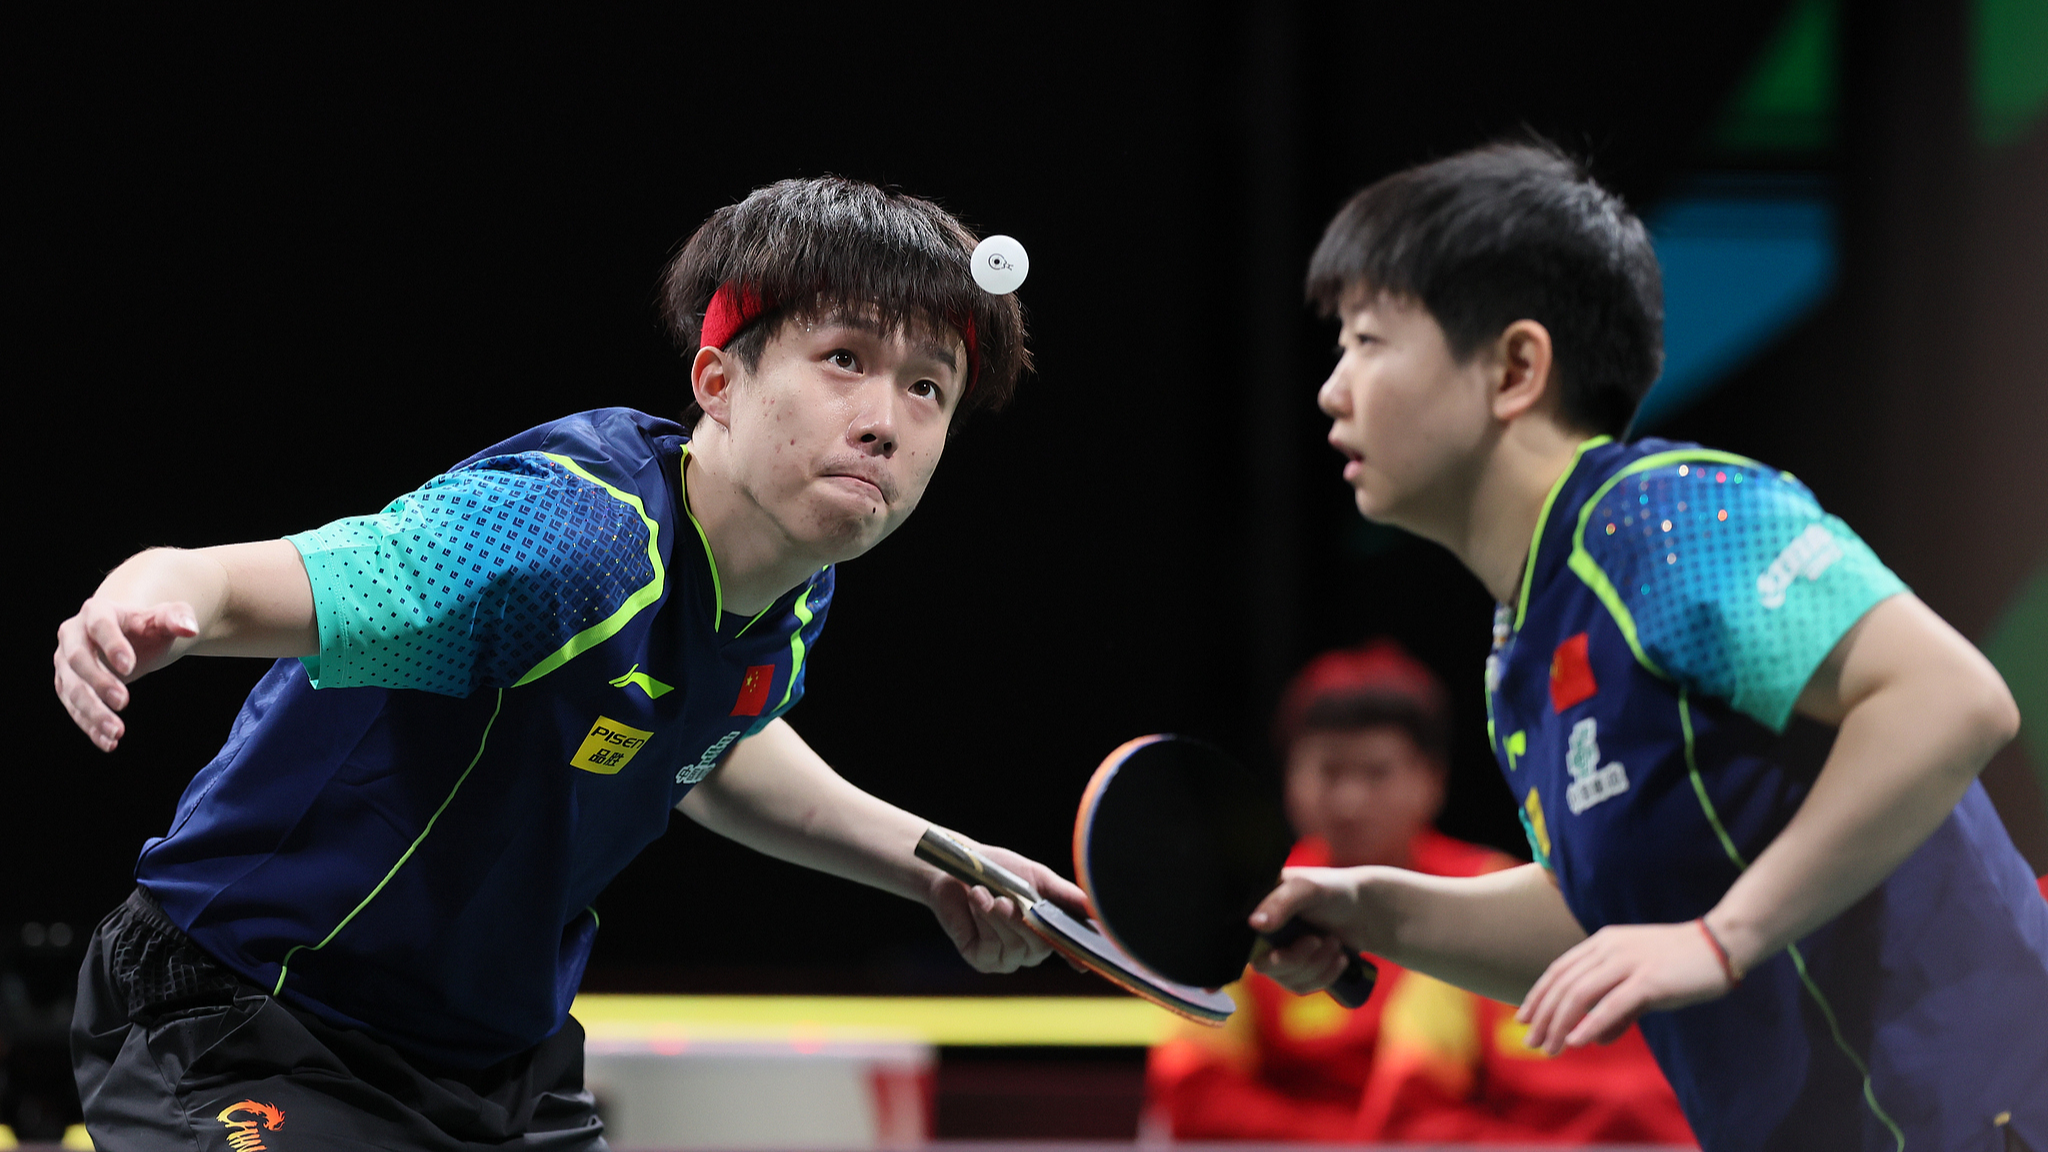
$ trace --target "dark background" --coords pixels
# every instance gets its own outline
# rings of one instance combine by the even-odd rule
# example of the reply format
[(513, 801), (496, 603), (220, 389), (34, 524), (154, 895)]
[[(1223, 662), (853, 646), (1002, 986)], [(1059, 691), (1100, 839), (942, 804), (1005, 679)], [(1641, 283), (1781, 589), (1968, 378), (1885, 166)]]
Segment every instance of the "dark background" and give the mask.
[[(871, 556), (849, 564), (795, 724), (849, 779), (926, 817), (1066, 867), (1073, 806), (1093, 765), (1123, 738), (1157, 729), (1196, 733), (1267, 765), (1266, 714), (1285, 675), (1319, 649), (1391, 633), (1443, 674), (1461, 713), (1447, 831), (1521, 852), (1512, 805), (1485, 748), (1479, 681), (1491, 602), (1441, 549), (1358, 521), (1312, 401), (1335, 331), (1300, 307), (1299, 277), (1324, 219), (1357, 187), (1404, 165), (1530, 128), (1581, 152), (1632, 204), (1648, 206), (1701, 170), (1777, 162), (1716, 152), (1709, 130), (1788, 5), (1735, 0), (1709, 5), (1258, 4), (1059, 7), (672, 5), (632, 12), (505, 4), (475, 18), (257, 11), (118, 16), (72, 8), (10, 12), (11, 361), (28, 420), (16, 466), (24, 635), (9, 663), (14, 737), (0, 835), (0, 934), (26, 922), (86, 928), (129, 890), (133, 858), (223, 736), (258, 663), (195, 658), (139, 686), (121, 751), (101, 756), (72, 728), (48, 688), (50, 635), (107, 570), (140, 547), (269, 538), (375, 508), (484, 444), (566, 412), (616, 403), (673, 415), (688, 386), (652, 307), (658, 268), (707, 213), (778, 177), (840, 172), (938, 198), (980, 232), (1016, 235), (1032, 255), (1025, 289), (1039, 367), (1010, 411), (959, 434), (918, 517)], [(1794, 468), (1966, 633), (1979, 637), (2048, 538), (2043, 502), (2026, 490), (2044, 426), (2039, 369), (2023, 348), (2043, 317), (2043, 133), (1987, 159), (1970, 151), (1961, 127), (1962, 6), (1877, 1), (1842, 20), (1841, 128), (1813, 165), (1840, 189), (1844, 279), (1833, 300), (1667, 429)], [(967, 973), (923, 909), (747, 853), (682, 821), (610, 888), (589, 988), (804, 991), (1107, 990), (1061, 969), (1001, 981)], [(2009, 820), (2033, 852), (2048, 838), (2034, 784), (2017, 761), (2001, 769)]]

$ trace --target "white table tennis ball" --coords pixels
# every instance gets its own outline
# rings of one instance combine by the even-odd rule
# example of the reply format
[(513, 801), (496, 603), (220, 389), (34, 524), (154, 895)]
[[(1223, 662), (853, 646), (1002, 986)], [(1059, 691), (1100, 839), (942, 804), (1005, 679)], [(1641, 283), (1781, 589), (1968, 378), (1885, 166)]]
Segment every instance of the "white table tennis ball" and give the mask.
[(1023, 246), (1014, 238), (1004, 235), (993, 235), (981, 240), (971, 258), (973, 276), (977, 284), (987, 292), (999, 295), (1014, 292), (1024, 281), (1029, 271), (1029, 258)]

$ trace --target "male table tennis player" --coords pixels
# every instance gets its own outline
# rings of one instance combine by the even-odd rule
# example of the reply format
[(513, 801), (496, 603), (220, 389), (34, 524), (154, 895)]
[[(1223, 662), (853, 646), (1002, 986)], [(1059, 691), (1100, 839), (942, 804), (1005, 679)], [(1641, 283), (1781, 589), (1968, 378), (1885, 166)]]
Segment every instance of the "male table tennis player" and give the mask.
[[(1243, 1007), (1222, 1030), (1188, 1026), (1152, 1051), (1148, 1069), (1149, 1105), (1179, 1139), (1241, 1139), (1335, 1142), (1692, 1142), (1676, 1100), (1635, 1029), (1610, 1046), (1571, 1050), (1552, 1057), (1528, 1046), (1511, 1007), (1383, 962), (1372, 999), (1350, 1012), (1323, 995), (1297, 996), (1255, 972), (1231, 990)], [(1511, 867), (1517, 862), (1499, 851), (1444, 836), (1431, 825), (1446, 798), (1451, 720), (1445, 691), (1432, 672), (1389, 639), (1318, 655), (1284, 690), (1275, 727), (1289, 821), (1303, 836), (1289, 862), (1298, 866), (1383, 864), (1437, 876), (1478, 876)]]
[[(1299, 912), (1364, 950), (1519, 1006), (1531, 1043), (1550, 1051), (1611, 1039), (1636, 1018), (1707, 1150), (2048, 1147), (2048, 908), (1975, 777), (2017, 728), (2015, 704), (1995, 671), (1787, 473), (1682, 442), (1618, 440), (1660, 365), (1661, 295), (1657, 265), (1640, 222), (1569, 159), (1542, 147), (1492, 146), (1401, 172), (1358, 193), (1329, 224), (1307, 275), (1309, 297), (1340, 318), (1341, 358), (1318, 394), (1360, 511), (1449, 547), (1500, 602), (1486, 687), (1493, 744), (1539, 863), (1476, 879), (1437, 878), (1389, 868), (1294, 872), (1252, 918), (1259, 927)], [(1276, 953), (1267, 970), (1296, 989), (1326, 983), (1341, 962), (1327, 939)]]
[[(141, 554), (122, 564), (59, 632), (56, 688), (81, 728), (110, 752), (120, 739), (128, 683), (191, 652), (282, 657), (248, 698), (220, 754), (193, 779), (166, 834), (143, 847), (136, 893), (99, 928), (83, 972), (73, 1048), (89, 1128), (102, 1147), (602, 1147), (601, 1126), (581, 1083), (581, 1031), (567, 1013), (599, 922), (590, 902), (667, 825), (670, 808), (756, 849), (926, 902), (971, 964), (1006, 971), (1048, 954), (1010, 905), (947, 879), (911, 854), (926, 822), (850, 786), (780, 718), (796, 702), (834, 590), (834, 565), (872, 548), (917, 507), (952, 427), (966, 410), (999, 408), (1028, 362), (1019, 303), (977, 289), (968, 265), (975, 238), (934, 204), (845, 179), (780, 182), (710, 216), (666, 272), (665, 316), (691, 361), (686, 427), (618, 408), (573, 415), (486, 449), (382, 510), (277, 541)], [(1078, 909), (1083, 896), (1046, 868), (996, 849), (998, 859)], [(688, 937), (692, 947), (717, 947), (709, 924)]]

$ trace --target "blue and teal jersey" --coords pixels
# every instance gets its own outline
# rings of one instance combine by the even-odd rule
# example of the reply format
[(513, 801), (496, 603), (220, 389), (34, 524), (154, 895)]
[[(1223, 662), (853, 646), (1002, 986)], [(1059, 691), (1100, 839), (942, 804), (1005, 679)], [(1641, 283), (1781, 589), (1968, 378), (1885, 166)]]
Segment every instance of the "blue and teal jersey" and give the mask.
[(715, 560), (684, 499), (686, 439), (676, 424), (613, 408), (568, 417), (492, 446), (370, 516), (346, 519), (292, 537), (311, 581), (320, 632), (317, 656), (277, 662), (248, 697), (222, 749), (185, 790), (169, 833), (145, 844), (136, 874), (172, 920), (218, 960), (298, 1007), (444, 1064), (481, 1067), (533, 1046), (563, 1025), (598, 926), (597, 894), (644, 847), (665, 832), (673, 806), (740, 741), (797, 703), (833, 591), (828, 567), (751, 619), (725, 613)]
[[(1866, 545), (1791, 476), (1738, 456), (1666, 441), (1614, 442), (1590, 440), (1545, 502), (1516, 604), (1499, 607), (1487, 687), (1490, 736), (1537, 858), (1551, 870), (1568, 905), (1588, 933), (1610, 924), (1686, 922), (1706, 913), (1793, 816), (1820, 771), (1833, 731), (1793, 716), (1798, 694), (1846, 632), (1876, 604), (1906, 589)], [(1869, 896), (1752, 972), (1725, 998), (1643, 1018), (1641, 1027), (1707, 1150), (1999, 1148), (2005, 1122), (2035, 1146), (2048, 1146), (2048, 907), (1980, 785), (1975, 785), (1937, 831)]]

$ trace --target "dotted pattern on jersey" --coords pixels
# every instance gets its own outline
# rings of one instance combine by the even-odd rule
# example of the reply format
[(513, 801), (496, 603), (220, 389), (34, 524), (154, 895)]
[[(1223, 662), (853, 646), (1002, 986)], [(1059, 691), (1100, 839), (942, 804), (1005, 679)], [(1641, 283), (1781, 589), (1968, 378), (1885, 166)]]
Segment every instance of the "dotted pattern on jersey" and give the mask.
[(1809, 490), (1788, 475), (1765, 468), (1697, 460), (1664, 464), (1625, 476), (1594, 501), (1579, 544), (1613, 586), (1634, 620), (1641, 649), (1666, 674), (1695, 691), (1719, 697), (1773, 730), (1782, 730), (1805, 683), (1841, 636), (1876, 602), (1905, 588), (1844, 522), (1823, 512)]
[(109, 955), (108, 970), (120, 993), (130, 1020), (144, 1021), (182, 1009), (231, 1003), (243, 984), (235, 974), (221, 966), (182, 933), (134, 907), (137, 897), (133, 897), (101, 931)]
[(305, 664), (318, 687), (374, 686), (418, 689), (462, 698), (480, 687), (507, 687), (582, 631), (606, 619), (657, 576), (648, 553), (650, 529), (637, 510), (610, 492), (536, 452), (480, 460), (394, 501), (376, 516), (349, 518), (288, 538), (301, 551), (319, 609), (320, 652)]

